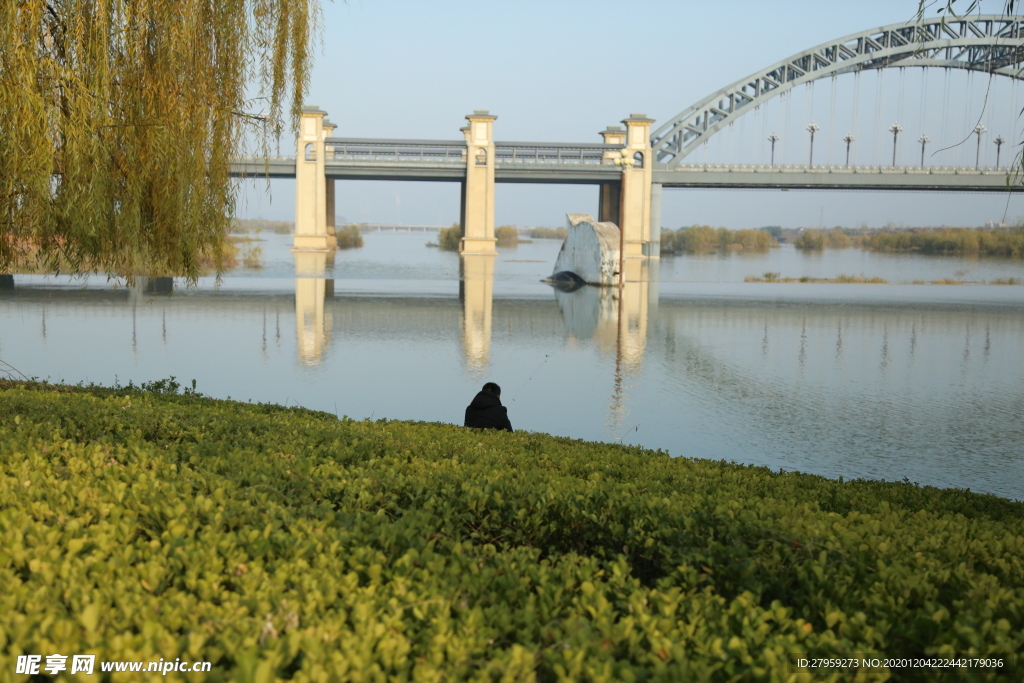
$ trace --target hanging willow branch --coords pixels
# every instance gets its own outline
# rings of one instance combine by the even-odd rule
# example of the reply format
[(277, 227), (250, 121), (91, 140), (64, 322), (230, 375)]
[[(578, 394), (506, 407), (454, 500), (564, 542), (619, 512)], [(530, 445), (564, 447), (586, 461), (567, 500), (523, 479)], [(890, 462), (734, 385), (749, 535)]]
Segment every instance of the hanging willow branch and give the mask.
[[(257, 128), (255, 137), (266, 152), (288, 121), (295, 126), (309, 79), (310, 45), (320, 21), (320, 0), (0, 0), (0, 273), (12, 272), (32, 254), (52, 269), (75, 273), (97, 271), (113, 275), (179, 275), (194, 283), (204, 256), (219, 268), (227, 220), (234, 207), (235, 189), (229, 178), (229, 160), (242, 151), (247, 128)], [(252, 92), (258, 92), (265, 111), (252, 114)]]

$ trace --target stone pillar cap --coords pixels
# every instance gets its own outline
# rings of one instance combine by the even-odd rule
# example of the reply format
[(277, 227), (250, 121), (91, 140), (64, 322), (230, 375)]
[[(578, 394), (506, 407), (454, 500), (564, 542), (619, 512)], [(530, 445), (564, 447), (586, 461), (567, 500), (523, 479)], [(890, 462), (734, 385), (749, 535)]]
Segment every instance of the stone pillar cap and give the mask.
[(625, 125), (634, 124), (653, 123), (655, 119), (650, 119), (643, 113), (632, 113), (628, 119), (621, 120)]
[(474, 110), (473, 114), (468, 115), (465, 117), (469, 120), (495, 120), (498, 116), (489, 114), (489, 110)]

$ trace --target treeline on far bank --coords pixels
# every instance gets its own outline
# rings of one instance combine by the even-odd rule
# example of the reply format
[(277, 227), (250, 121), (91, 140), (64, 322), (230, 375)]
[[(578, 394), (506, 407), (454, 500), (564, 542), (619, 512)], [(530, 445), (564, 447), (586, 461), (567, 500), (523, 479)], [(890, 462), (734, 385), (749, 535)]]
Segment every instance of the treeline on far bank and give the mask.
[[(513, 248), (522, 243), (528, 243), (535, 239), (565, 239), (567, 235), (567, 228), (552, 228), (542, 227), (524, 228), (508, 225), (495, 227), (496, 246), (503, 248)], [(445, 251), (458, 251), (462, 233), (461, 225), (454, 223), (448, 228), (440, 229), (437, 243), (430, 242), (427, 246), (440, 248)], [(525, 231), (529, 239), (523, 239), (520, 231)]]
[(888, 253), (901, 252), (917, 252), (927, 254), (969, 254), (1024, 258), (1024, 228), (993, 230), (961, 228), (946, 228), (872, 231), (848, 230), (838, 227), (830, 229), (810, 229), (784, 232), (777, 228), (731, 230), (703, 225), (695, 225), (674, 231), (664, 229), (661, 234), (661, 254), (670, 254), (724, 250), (765, 250), (778, 246), (780, 241), (791, 242), (796, 248), (808, 250), (859, 248)]

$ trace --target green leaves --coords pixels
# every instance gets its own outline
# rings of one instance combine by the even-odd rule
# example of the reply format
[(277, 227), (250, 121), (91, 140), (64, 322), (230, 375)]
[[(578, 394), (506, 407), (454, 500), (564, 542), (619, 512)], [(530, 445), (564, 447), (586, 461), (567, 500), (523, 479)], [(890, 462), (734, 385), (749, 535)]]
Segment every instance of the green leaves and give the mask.
[[(98, 271), (116, 275), (180, 275), (194, 281), (203, 266), (221, 267), (228, 223), (236, 191), (228, 176), (230, 159), (242, 153), (248, 131), (269, 157), (269, 142), (280, 135), (286, 117), (297, 123), (310, 63), (309, 43), (318, 25), (320, 10), (316, 0), (228, 0), (212, 3), (195, 0), (138, 0), (127, 2), (28, 0), (0, 5), (0, 260), (0, 272), (29, 267), (76, 273)], [(249, 111), (261, 101), (263, 111)]]
[[(1017, 652), (1024, 643), (1024, 505), (988, 496), (880, 482), (843, 482), (715, 462), (678, 459), (633, 448), (528, 434), (478, 433), (447, 425), (344, 421), (313, 411), (241, 404), (167, 392), (6, 384), (0, 386), (0, 549), (0, 668), (22, 652), (95, 652), (103, 659), (207, 659), (214, 662), (213, 680), (539, 679), (606, 680), (784, 680), (790, 653)], [(979, 680), (995, 680), (1006, 672), (979, 672)]]

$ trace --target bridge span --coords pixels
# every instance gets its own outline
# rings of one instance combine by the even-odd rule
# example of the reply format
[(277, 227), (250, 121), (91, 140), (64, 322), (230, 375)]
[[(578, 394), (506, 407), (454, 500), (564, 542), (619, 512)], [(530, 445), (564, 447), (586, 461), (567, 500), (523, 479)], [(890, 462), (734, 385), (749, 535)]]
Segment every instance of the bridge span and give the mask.
[(1017, 79), (1024, 79), (1024, 16), (981, 15), (965, 17), (939, 17), (862, 31), (806, 50), (713, 93), (652, 131), (653, 119), (638, 113), (601, 132), (601, 143), (495, 142), (493, 114), (481, 109), (467, 116), (462, 140), (415, 140), (336, 137), (324, 110), (306, 106), (301, 117), (296, 158), (238, 159), (232, 165), (232, 175), (296, 178), (296, 250), (328, 251), (334, 249), (335, 180), (416, 180), (461, 183), (462, 254), (494, 255), (494, 186), (495, 182), (591, 184), (599, 185), (598, 220), (615, 222), (622, 230), (624, 256), (628, 259), (659, 256), (662, 188), (716, 188), (970, 192), (1021, 191), (1024, 187), (1010, 180), (1007, 169), (875, 166), (779, 166), (686, 164), (684, 159), (717, 132), (766, 101), (804, 83), (841, 74), (880, 69), (914, 67), (970, 70)]
[[(1024, 192), (1024, 186), (1013, 183), (1010, 175), (1014, 169), (1005, 167), (836, 166), (695, 164), (670, 167), (656, 164), (652, 174), (653, 184), (671, 188), (802, 189), (967, 192)], [(461, 182), (466, 168), (448, 162), (382, 157), (361, 160), (333, 159), (329, 157), (325, 167), (327, 178), (333, 180), (408, 180)], [(609, 165), (584, 167), (565, 162), (520, 163), (512, 167), (496, 163), (495, 183), (605, 184), (617, 182), (621, 173), (619, 166)], [(232, 173), (237, 177), (269, 176), (275, 178), (296, 178), (296, 157), (276, 157), (266, 161), (258, 158), (240, 159), (232, 164)]]

